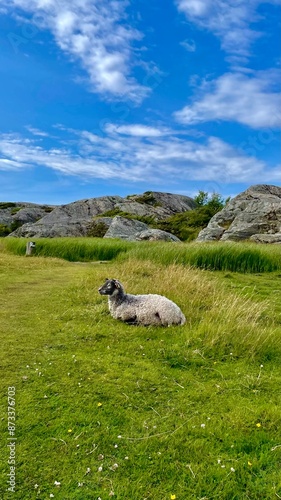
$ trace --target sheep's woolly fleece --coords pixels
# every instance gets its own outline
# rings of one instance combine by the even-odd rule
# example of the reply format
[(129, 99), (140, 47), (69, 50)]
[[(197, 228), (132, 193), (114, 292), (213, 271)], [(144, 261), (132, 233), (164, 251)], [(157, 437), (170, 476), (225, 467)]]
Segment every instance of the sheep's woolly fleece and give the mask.
[(113, 318), (132, 324), (136, 324), (148, 326), (149, 325), (167, 326), (174, 325), (185, 325), (186, 319), (180, 308), (175, 303), (164, 296), (156, 294), (136, 295), (126, 294), (123, 286), (117, 279), (106, 279), (105, 283), (98, 290), (101, 295), (108, 295), (108, 299), (109, 311)]

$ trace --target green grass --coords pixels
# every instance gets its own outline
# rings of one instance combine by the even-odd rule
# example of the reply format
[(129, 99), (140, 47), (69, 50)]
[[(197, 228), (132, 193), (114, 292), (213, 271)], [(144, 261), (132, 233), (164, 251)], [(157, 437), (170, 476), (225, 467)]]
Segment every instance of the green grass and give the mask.
[[(111, 240), (104, 240), (100, 238), (54, 238), (52, 239), (46, 238), (35, 239), (36, 245), (36, 255), (42, 257), (55, 257), (64, 259), (70, 261), (88, 261), (111, 260), (117, 257), (119, 253), (129, 251), (133, 243), (115, 239)], [(29, 240), (22, 238), (6, 238), (1, 240), (2, 248), (17, 255), (25, 255), (26, 243)]]
[[(281, 496), (280, 463), (280, 390), (281, 320), (280, 299), (281, 285), (279, 272), (261, 275), (203, 271), (176, 264), (161, 264), (144, 260), (115, 261), (106, 263), (74, 263), (52, 258), (27, 258), (6, 253), (0, 253), (1, 375), (1, 409), (0, 429), (1, 449), (0, 498), (4, 500), (41, 499), (75, 500), (110, 499), (113, 491), (116, 500), (170, 500), (174, 494), (177, 500), (270, 500)], [(188, 319), (184, 327), (156, 328), (135, 327), (118, 322), (109, 316), (105, 297), (99, 295), (96, 290), (106, 276), (119, 278), (131, 293), (161, 292), (178, 303)], [(16, 493), (7, 493), (8, 452), (7, 443), (7, 390), (9, 386), (16, 386)]]
[[(248, 243), (186, 243), (140, 242), (131, 242), (115, 239), (89, 238), (60, 238), (48, 239), (36, 239), (36, 255), (41, 256), (62, 258), (71, 261), (111, 260), (116, 259), (124, 261), (128, 258), (146, 260), (166, 265), (175, 263), (197, 267), (201, 269), (218, 270), (247, 273), (271, 272), (281, 270), (281, 245), (260, 245)], [(18, 255), (25, 255), (26, 240), (21, 238), (2, 238), (1, 243), (2, 249)]]

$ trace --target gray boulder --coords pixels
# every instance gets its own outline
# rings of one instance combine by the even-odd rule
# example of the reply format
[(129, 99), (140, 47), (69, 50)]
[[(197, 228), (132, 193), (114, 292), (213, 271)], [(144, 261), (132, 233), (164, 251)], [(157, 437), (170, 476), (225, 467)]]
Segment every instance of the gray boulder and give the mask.
[(162, 230), (156, 229), (147, 229), (137, 234), (135, 238), (138, 241), (148, 240), (151, 241), (163, 241), (180, 242), (181, 240), (174, 235), (168, 232)]
[(9, 235), (11, 236), (38, 237), (53, 237), (76, 236), (87, 236), (88, 226), (94, 217), (105, 212), (113, 209), (116, 203), (123, 199), (119, 196), (106, 196), (104, 197), (87, 199), (74, 202), (69, 204), (56, 207), (52, 212), (46, 215), (34, 224), (25, 224)]
[[(274, 242), (272, 236), (281, 232), (281, 187), (269, 185), (254, 185), (234, 198), (219, 212), (211, 219), (207, 227), (200, 232), (196, 241), (210, 241), (214, 240), (229, 241), (237, 241), (250, 239), (253, 241), (261, 242), (261, 235), (270, 235), (266, 242)], [(277, 242), (279, 237), (277, 236), (274, 241)]]
[(256, 234), (250, 237), (250, 240), (255, 242), (258, 243), (270, 243), (275, 244), (273, 243), (281, 244), (281, 232), (273, 234)]
[(136, 239), (136, 235), (143, 231), (148, 229), (148, 225), (144, 223), (137, 220), (133, 220), (124, 218), (124, 217), (117, 216), (114, 217), (110, 226), (107, 232), (105, 233), (104, 238), (118, 238), (132, 241)]
[[(133, 239), (133, 235), (149, 227), (137, 221), (128, 221), (121, 224), (115, 221), (111, 228), (112, 222), (111, 212), (107, 218), (107, 212), (116, 211), (117, 210), (137, 216), (151, 216), (156, 220), (164, 220), (175, 213), (182, 212), (193, 209), (196, 205), (193, 199), (187, 196), (168, 193), (154, 192), (149, 191), (142, 194), (129, 196), (126, 199), (119, 196), (107, 196), (82, 200), (65, 205), (57, 206), (49, 213), (38, 211), (38, 206), (33, 205), (34, 218), (33, 219), (26, 213), (22, 212), (22, 219), (17, 224), (22, 226), (15, 230), (10, 236), (23, 237), (49, 237), (72, 236), (103, 235), (106, 229), (110, 230), (106, 237), (117, 237), (129, 239)], [(94, 219), (99, 216), (99, 223)], [(120, 227), (120, 234), (118, 234), (118, 227)], [(9, 217), (11, 217), (10, 210)]]
[(46, 215), (46, 210), (52, 210), (52, 207), (48, 207), (40, 205), (24, 203), (23, 201), (18, 203), (10, 203), (11, 206), (6, 208), (1, 208), (1, 205), (5, 207), (5, 203), (0, 204), (0, 224), (7, 225), (5, 226), (11, 227), (14, 225), (21, 225), (29, 222), (33, 223), (40, 219)]
[(195, 201), (191, 198), (187, 196), (177, 194), (149, 191), (139, 195), (133, 195), (129, 196), (121, 202), (117, 203), (116, 207), (125, 212), (138, 216), (153, 216), (155, 220), (164, 220), (175, 213), (179, 213), (194, 209), (197, 206)]

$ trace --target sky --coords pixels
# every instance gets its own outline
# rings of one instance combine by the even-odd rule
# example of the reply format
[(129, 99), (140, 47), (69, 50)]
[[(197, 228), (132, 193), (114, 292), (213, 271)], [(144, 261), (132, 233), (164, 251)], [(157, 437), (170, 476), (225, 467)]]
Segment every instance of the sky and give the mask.
[(253, 185), (263, 183), (281, 186), (280, 126), (281, 122), (281, 49), (281, 0), (105, 0), (0, 0), (0, 201), (27, 201), (36, 203), (63, 204), (82, 199), (107, 195), (125, 196), (150, 190), (195, 196), (199, 190), (220, 194), (224, 197), (233, 196)]

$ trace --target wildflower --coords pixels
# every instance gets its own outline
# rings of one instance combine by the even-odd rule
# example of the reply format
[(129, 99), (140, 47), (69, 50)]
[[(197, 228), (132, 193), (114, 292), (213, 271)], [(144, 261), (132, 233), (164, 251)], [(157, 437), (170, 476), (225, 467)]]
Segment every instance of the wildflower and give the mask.
[(114, 466), (111, 467), (111, 470), (115, 471), (118, 467), (118, 464), (116, 463), (112, 465)]
[(127, 456), (125, 456), (125, 460), (128, 460), (130, 458)]
[(51, 492), (50, 497), (50, 498), (54, 498), (54, 496)]
[(217, 461), (219, 465), (221, 463), (221, 459), (219, 459)]
[(176, 495), (175, 494), (171, 494), (171, 497), (170, 495), (171, 500), (176, 500)]
[(261, 363), (260, 368), (263, 368), (263, 364), (262, 365)]
[(118, 445), (116, 444), (115, 443), (114, 448), (118, 448)]
[(121, 439), (123, 437), (120, 435), (118, 435), (118, 439)]
[(37, 484), (35, 484), (34, 487), (36, 489), (38, 489), (39, 485)]
[(78, 482), (78, 487), (82, 487), (83, 485), (83, 483), (82, 482)]
[(232, 471), (230, 472), (235, 472), (235, 470), (232, 466), (230, 470)]
[(88, 467), (86, 470), (86, 474), (89, 474), (91, 471), (92, 470)]
[(98, 456), (98, 460), (103, 460), (104, 459), (104, 455), (103, 454), (99, 454)]
[(100, 403), (99, 401), (97, 404), (98, 407), (101, 407), (102, 405), (101, 401)]
[(60, 482), (56, 481), (55, 480), (54, 485), (59, 487), (61, 484)]
[(115, 495), (113, 491), (110, 491), (109, 494), (110, 497)]
[(99, 468), (98, 466), (98, 472), (102, 472), (103, 468), (101, 465)]
[(71, 433), (72, 431), (72, 429), (68, 429), (68, 433)]
[(201, 425), (201, 428), (205, 428), (205, 424), (203, 422)]
[(248, 465), (251, 467), (252, 466), (252, 462), (248, 461)]
[(261, 427), (261, 423), (258, 422), (256, 425), (256, 427), (260, 428)]

